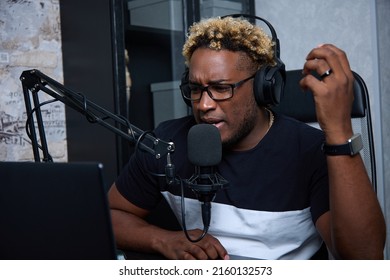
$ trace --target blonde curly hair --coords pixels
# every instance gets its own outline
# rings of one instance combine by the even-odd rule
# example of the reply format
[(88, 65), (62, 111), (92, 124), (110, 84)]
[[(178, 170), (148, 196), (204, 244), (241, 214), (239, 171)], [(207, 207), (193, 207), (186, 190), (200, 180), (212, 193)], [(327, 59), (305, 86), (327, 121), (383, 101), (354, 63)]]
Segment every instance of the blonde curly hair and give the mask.
[(257, 68), (259, 68), (264, 65), (275, 65), (273, 50), (274, 43), (264, 31), (261, 27), (252, 24), (248, 21), (242, 18), (237, 18), (227, 17), (221, 18), (216, 18), (204, 19), (190, 27), (188, 36), (183, 48), (182, 54), (184, 55), (186, 65), (188, 66), (192, 55), (196, 49), (203, 47), (215, 50), (220, 50), (241, 51), (247, 54), (255, 64)]

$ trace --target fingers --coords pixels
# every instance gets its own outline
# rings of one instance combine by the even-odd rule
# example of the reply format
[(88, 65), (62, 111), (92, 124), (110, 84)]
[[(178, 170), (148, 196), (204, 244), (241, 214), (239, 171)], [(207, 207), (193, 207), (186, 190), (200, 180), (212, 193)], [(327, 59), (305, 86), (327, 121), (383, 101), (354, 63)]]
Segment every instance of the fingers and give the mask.
[(189, 250), (185, 253), (188, 253), (184, 256), (187, 258), (193, 259), (191, 258), (198, 259), (223, 259), (226, 257), (227, 253), (226, 249), (224, 248), (220, 242), (216, 238), (209, 234), (207, 234), (203, 239), (195, 243), (191, 243)]
[(330, 44), (325, 44), (313, 49), (307, 56), (303, 69), (304, 78), (299, 83), (304, 90), (310, 90), (313, 94), (316, 107), (316, 112), (318, 121), (321, 127), (324, 131), (327, 137), (336, 138), (345, 138), (345, 135), (351, 133), (350, 115), (353, 99), (353, 84), (354, 78), (345, 52)]
[[(225, 259), (228, 257), (226, 249), (223, 246), (216, 238), (209, 234), (206, 234), (200, 241), (196, 242), (192, 242), (188, 240), (185, 236), (183, 232), (171, 232), (169, 237), (164, 243), (164, 247), (161, 252), (167, 257), (171, 259), (178, 259), (193, 260), (198, 259), (202, 260), (213, 259)], [(197, 229), (188, 231), (189, 235), (195, 238), (199, 236), (202, 232), (201, 230)]]
[(202, 260), (213, 259), (218, 259), (219, 257), (218, 251), (216, 249), (213, 245), (208, 242), (202, 242), (200, 241), (198, 242), (190, 245), (187, 250), (188, 251), (184, 252), (183, 258), (186, 259), (198, 259)]
[[(325, 44), (311, 50), (307, 57), (303, 69), (303, 73), (305, 77), (301, 80), (301, 85), (304, 90), (309, 90), (313, 91), (315, 97), (324, 94), (331, 94), (337, 92), (344, 92), (344, 94), (352, 94), (353, 82), (354, 78), (345, 52), (330, 44)], [(317, 73), (317, 78), (314, 79), (313, 72)]]
[(322, 75), (324, 73), (329, 69), (336, 74), (343, 74), (347, 75), (350, 71), (350, 66), (345, 52), (331, 44), (323, 44), (314, 49), (307, 55), (306, 60), (307, 61), (304, 66), (304, 73), (308, 74), (312, 71), (316, 71), (318, 75)]

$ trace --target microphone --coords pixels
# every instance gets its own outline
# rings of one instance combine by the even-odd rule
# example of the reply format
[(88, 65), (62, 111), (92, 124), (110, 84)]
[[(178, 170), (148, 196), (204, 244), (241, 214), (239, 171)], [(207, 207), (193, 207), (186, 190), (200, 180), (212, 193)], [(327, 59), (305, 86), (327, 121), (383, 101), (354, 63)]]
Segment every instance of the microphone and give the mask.
[(187, 141), (188, 147), (188, 159), (195, 167), (194, 173), (191, 178), (185, 181), (187, 185), (195, 194), (197, 198), (202, 204), (202, 218), (205, 229), (209, 228), (211, 216), (211, 203), (214, 199), (217, 191), (229, 183), (229, 182), (216, 172), (216, 166), (220, 163), (222, 156), (222, 148), (221, 137), (218, 129), (214, 125), (206, 124), (199, 124), (192, 127), (189, 132)]

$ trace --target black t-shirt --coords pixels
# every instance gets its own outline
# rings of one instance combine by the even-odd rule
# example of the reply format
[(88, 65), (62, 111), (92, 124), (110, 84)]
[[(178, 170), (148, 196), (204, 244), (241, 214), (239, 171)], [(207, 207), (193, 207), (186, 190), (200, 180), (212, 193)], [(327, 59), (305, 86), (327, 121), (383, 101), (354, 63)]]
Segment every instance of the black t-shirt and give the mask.
[[(257, 228), (261, 223), (267, 224), (269, 228), (280, 232), (283, 224), (292, 226), (291, 231), (295, 231), (294, 236), (307, 235), (307, 239), (296, 242), (298, 243), (317, 238), (316, 243), (308, 255), (297, 255), (297, 258), (309, 258), (318, 248), (318, 237), (312, 237), (317, 234), (313, 225), (318, 217), (329, 210), (329, 196), (326, 159), (320, 148), (324, 138), (322, 131), (283, 115), (275, 114), (275, 121), (269, 131), (255, 148), (247, 151), (237, 152), (224, 150), (221, 162), (215, 170), (230, 183), (218, 191), (212, 204), (212, 222), (210, 226), (210, 232), (223, 239), (233, 228), (233, 235), (237, 235), (241, 230), (248, 231), (246, 239), (251, 239), (251, 230), (255, 235), (276, 236), (280, 233), (265, 232)], [(179, 185), (167, 185), (164, 175), (166, 163), (166, 158), (157, 160), (147, 152), (136, 151), (116, 182), (119, 192), (132, 203), (142, 208), (152, 210), (164, 196), (179, 219), (181, 214), (179, 205), (180, 203), (181, 189)], [(194, 168), (187, 158), (187, 136), (189, 129), (196, 123), (191, 116), (161, 123), (154, 132), (157, 138), (175, 143), (175, 151), (170, 157), (176, 169), (176, 175), (183, 179), (189, 179), (194, 172)], [(186, 186), (183, 193), (188, 200), (186, 208), (196, 207), (196, 195)], [(267, 253), (266, 258), (292, 258), (287, 249), (283, 249), (281, 253), (274, 255)], [(189, 228), (199, 226), (201, 218), (195, 214), (190, 217)], [(298, 229), (300, 223), (306, 224), (307, 228)], [(226, 238), (227, 243), (232, 244), (236, 242)], [(289, 236), (289, 230), (280, 236)], [(187, 210), (190, 214), (197, 210)], [(307, 222), (308, 214), (312, 222)], [(267, 241), (257, 241), (267, 245)], [(254, 257), (264, 257), (252, 253)], [(276, 239), (269, 243), (278, 243)], [(300, 243), (297, 248), (304, 247)], [(220, 225), (225, 222), (228, 226)], [(297, 231), (293, 228), (297, 224)], [(257, 250), (264, 251), (264, 247)]]

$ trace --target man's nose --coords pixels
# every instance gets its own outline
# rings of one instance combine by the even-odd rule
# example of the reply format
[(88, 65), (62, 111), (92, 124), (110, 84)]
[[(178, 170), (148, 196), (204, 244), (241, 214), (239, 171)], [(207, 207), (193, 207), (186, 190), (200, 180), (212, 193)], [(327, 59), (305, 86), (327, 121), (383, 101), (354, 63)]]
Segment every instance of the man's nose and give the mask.
[(202, 92), (202, 95), (200, 101), (199, 99), (198, 109), (204, 111), (206, 111), (215, 108), (216, 104), (216, 101), (211, 98), (208, 93), (206, 89), (205, 88)]

